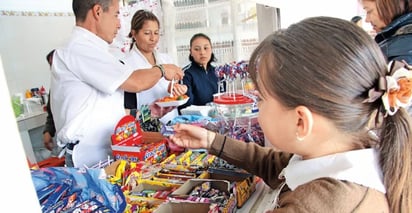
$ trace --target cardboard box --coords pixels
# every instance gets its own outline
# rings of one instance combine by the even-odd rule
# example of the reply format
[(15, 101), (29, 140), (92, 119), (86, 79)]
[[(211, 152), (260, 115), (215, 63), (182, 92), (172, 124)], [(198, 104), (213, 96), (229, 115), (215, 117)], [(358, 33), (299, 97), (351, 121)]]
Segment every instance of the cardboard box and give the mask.
[(220, 179), (227, 180), (231, 182), (236, 181), (242, 181), (253, 176), (253, 175), (244, 171), (238, 172), (240, 171), (235, 171), (226, 169), (216, 168), (211, 167), (207, 169), (211, 179)]
[(178, 202), (165, 202), (160, 205), (154, 212), (155, 213), (204, 213), (208, 213), (209, 211), (210, 204), (206, 203), (196, 203)]
[[(163, 182), (152, 180), (151, 177), (134, 180), (130, 182), (128, 178), (125, 178), (123, 172), (117, 170), (119, 166), (122, 162), (126, 162), (126, 167), (129, 167), (131, 162), (123, 160), (117, 160), (108, 166), (104, 168), (106, 176), (111, 183), (120, 185), (127, 196), (131, 192), (140, 192), (144, 190), (169, 190), (174, 191), (182, 185), (180, 184), (176, 184), (168, 182)], [(150, 165), (142, 161), (143, 167)], [(146, 175), (142, 173), (142, 176)], [(118, 174), (120, 172), (123, 174)], [(118, 179), (115, 177), (119, 177)]]
[(115, 160), (121, 159), (130, 161), (134, 162), (143, 161), (148, 161), (154, 163), (160, 162), (162, 160), (168, 155), (167, 147), (167, 138), (163, 137), (160, 133), (150, 132), (143, 132), (139, 124), (134, 117), (130, 115), (126, 115), (118, 122), (112, 135), (112, 149)]
[(162, 160), (168, 155), (167, 146), (167, 141), (169, 140), (157, 132), (143, 132), (140, 127), (139, 123), (137, 122), (133, 116), (128, 115), (124, 117), (120, 120), (116, 126), (114, 134), (112, 136), (112, 149), (115, 160), (119, 160), (121, 159), (130, 161), (135, 162), (142, 161), (146, 161), (154, 163), (160, 162)]
[(179, 187), (174, 187), (165, 185), (151, 184), (147, 182), (140, 182), (135, 188), (130, 191), (130, 193), (125, 194), (126, 198), (131, 200), (136, 199), (142, 196), (143, 192), (148, 191), (152, 191), (156, 192), (153, 195), (152, 199), (166, 200), (168, 195), (177, 189)]
[[(236, 211), (236, 198), (230, 191), (230, 182), (225, 180), (201, 179), (191, 179), (187, 181), (180, 187), (169, 196), (169, 200), (159, 206), (155, 213), (190, 213), (194, 212), (198, 213), (209, 212), (230, 213)], [(223, 191), (229, 194), (230, 196), (227, 206), (219, 211), (214, 210), (210, 211), (210, 209), (213, 209), (214, 204), (208, 203), (197, 202), (181, 199), (187, 196), (195, 187), (200, 185), (206, 182), (210, 182), (212, 188), (218, 189), (219, 191)]]
[(170, 188), (178, 188), (183, 184), (177, 184), (169, 182), (165, 182), (157, 181), (149, 179), (141, 179), (140, 181), (139, 179), (139, 184), (142, 184), (151, 185), (152, 188), (165, 188), (163, 187)]
[(119, 164), (120, 164), (120, 160), (116, 160), (118, 161), (115, 161), (108, 166), (104, 168), (105, 172), (107, 176), (114, 176), (116, 174), (116, 170)]
[(141, 129), (139, 124), (132, 115), (127, 115), (122, 118), (117, 124), (115, 128), (114, 133), (111, 137), (112, 145), (134, 146), (140, 144), (142, 141), (142, 129)]
[(140, 192), (144, 190), (153, 190), (157, 191), (162, 190), (171, 190), (175, 191), (179, 186), (174, 185), (170, 184), (171, 185), (157, 184), (151, 184), (151, 182), (140, 182), (138, 186), (133, 189), (132, 192)]
[(143, 131), (142, 134), (143, 137), (142, 138), (143, 142), (147, 143), (150, 142), (156, 142), (164, 139), (168, 139), (167, 138), (163, 136), (160, 132), (147, 132)]
[(166, 147), (167, 141), (165, 138), (160, 141), (156, 142), (144, 142), (140, 144), (132, 146), (125, 144), (112, 145), (112, 150), (115, 160), (121, 160), (119, 159), (135, 162), (141, 161), (145, 161), (153, 163), (157, 163), (162, 161), (163, 159), (167, 157), (168, 152)]
[[(143, 143), (152, 143), (161, 141), (165, 139), (168, 140), (158, 132), (144, 132), (144, 130), (141, 134), (142, 138), (141, 139)], [(119, 166), (120, 160), (117, 159), (117, 160), (105, 168), (106, 174), (109, 175), (115, 175), (118, 164)]]
[(140, 197), (132, 198), (126, 196), (127, 205), (125, 210), (123, 211), (126, 212), (138, 212), (139, 209), (144, 209), (147, 211), (141, 211), (144, 212), (153, 212), (157, 209), (158, 209), (161, 204), (165, 202), (165, 200), (156, 199)]
[(227, 193), (230, 194), (230, 182), (225, 180), (204, 179), (203, 179), (191, 179), (187, 181), (180, 187), (175, 191), (171, 194), (174, 195), (188, 195), (195, 187), (200, 185), (203, 183), (207, 182), (211, 182), (211, 187), (214, 188), (219, 189), (219, 190)]
[(233, 186), (234, 188), (233, 192), (236, 196), (237, 203), (237, 207), (240, 208), (243, 206), (256, 190), (256, 185), (255, 176), (248, 173), (244, 173), (234, 172), (229, 170), (208, 168), (210, 169), (201, 176), (205, 178), (221, 180), (226, 180), (230, 182), (234, 182)]

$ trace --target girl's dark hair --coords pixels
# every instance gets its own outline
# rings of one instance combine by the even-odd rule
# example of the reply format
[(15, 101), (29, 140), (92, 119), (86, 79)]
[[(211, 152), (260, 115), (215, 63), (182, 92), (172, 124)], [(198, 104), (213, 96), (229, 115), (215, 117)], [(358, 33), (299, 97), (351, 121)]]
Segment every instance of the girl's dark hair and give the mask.
[(383, 21), (386, 25), (390, 23), (396, 19), (397, 18), (405, 14), (412, 12), (412, 0), (371, 0), (376, 3), (376, 7), (379, 15), (382, 19)]
[[(137, 11), (136, 11), (132, 18), (131, 23), (131, 30), (135, 30), (137, 32), (142, 29), (145, 22), (146, 21), (156, 21), (160, 29), (160, 23), (158, 19), (155, 14), (150, 11), (146, 10), (139, 10)], [(128, 37), (132, 38), (132, 42), (130, 46), (130, 48), (131, 50), (135, 41), (131, 33), (131, 31), (128, 35)]]
[[(200, 38), (204, 38), (208, 40), (210, 44), (210, 45), (212, 49), (212, 44), (211, 40), (206, 34), (202, 33), (196, 33), (198, 34), (194, 34), (190, 40), (190, 49), (192, 46), (192, 44), (195, 39)], [(212, 62), (216, 62), (217, 60), (213, 52), (213, 48), (212, 51), (211, 58), (207, 64), (207, 67), (209, 67)], [(193, 57), (192, 57), (190, 53), (189, 54), (189, 61), (191, 62), (195, 62)]]
[(387, 66), (386, 61), (377, 43), (362, 29), (348, 21), (330, 17), (313, 17), (292, 25), (287, 29), (274, 32), (258, 45), (251, 57), (248, 71), (256, 86), (263, 96), (268, 95), (276, 99), (284, 106), (291, 109), (301, 105), (308, 107), (311, 111), (328, 119), (334, 124), (336, 128), (353, 138), (353, 146), (360, 148), (374, 147), (378, 149), (380, 154), (380, 163), (383, 173), (383, 180), (387, 191), (386, 195), (392, 212), (409, 212), (412, 208), (412, 159), (411, 122), (407, 111), (403, 108), (399, 109), (396, 114), (382, 118), (378, 133), (379, 139), (372, 139), (368, 134), (367, 128), (383, 104), (380, 98), (372, 103), (365, 103), (364, 100), (368, 98), (368, 91), (377, 85), (380, 77), (384, 77), (387, 73)]

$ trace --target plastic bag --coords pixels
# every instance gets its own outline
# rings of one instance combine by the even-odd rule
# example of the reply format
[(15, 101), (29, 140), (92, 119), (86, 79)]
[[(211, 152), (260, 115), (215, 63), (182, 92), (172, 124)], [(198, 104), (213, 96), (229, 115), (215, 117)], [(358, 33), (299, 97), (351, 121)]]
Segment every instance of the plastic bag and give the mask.
[(108, 182), (106, 178), (106, 175), (103, 169), (90, 169), (66, 167), (48, 167), (31, 171), (32, 178), (41, 206), (43, 212), (66, 212), (62, 210), (67, 208), (67, 201), (70, 196), (72, 200), (70, 204), (74, 207), (73, 203), (78, 203), (79, 205), (87, 201), (100, 202), (104, 208), (110, 208), (114, 212), (123, 212), (126, 206), (126, 201), (123, 193), (118, 185), (114, 185)]

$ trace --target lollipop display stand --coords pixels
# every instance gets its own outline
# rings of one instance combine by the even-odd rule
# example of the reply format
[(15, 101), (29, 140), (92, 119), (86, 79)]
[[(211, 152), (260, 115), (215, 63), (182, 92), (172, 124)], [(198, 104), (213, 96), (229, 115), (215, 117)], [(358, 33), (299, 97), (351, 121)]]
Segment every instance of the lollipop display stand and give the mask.
[(264, 146), (264, 135), (257, 121), (258, 112), (257, 103), (257, 98), (254, 94), (255, 90), (253, 84), (248, 77), (247, 70), (247, 62), (242, 61), (223, 65), (216, 68), (216, 74), (223, 79), (220, 83), (226, 86), (224, 92), (219, 91), (218, 93), (214, 95), (213, 105), (216, 112), (216, 116), (221, 119), (220, 128), (219, 132), (230, 137), (235, 138), (247, 142), (254, 142)]

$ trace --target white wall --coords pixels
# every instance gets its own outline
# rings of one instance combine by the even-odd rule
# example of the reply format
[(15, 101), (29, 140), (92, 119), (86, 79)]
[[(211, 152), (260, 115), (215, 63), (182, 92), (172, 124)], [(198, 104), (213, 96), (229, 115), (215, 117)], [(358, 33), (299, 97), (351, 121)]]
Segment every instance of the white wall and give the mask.
[(355, 15), (359, 15), (364, 11), (359, 7), (358, 0), (313, 0), (309, 1), (299, 0), (285, 0), (283, 1), (278, 1), (280, 9), (281, 17), (281, 28), (286, 27), (293, 23), (297, 22), (307, 17), (314, 16), (331, 16), (349, 20)]
[(3, 63), (10, 94), (19, 93), (24, 93), (26, 89), (44, 86), (49, 90), (50, 80), (50, 76), (49, 67), (46, 60), (46, 56), (49, 51), (58, 46), (63, 44), (64, 40), (68, 37), (74, 25), (74, 19), (71, 8), (71, 0), (42, 0), (41, 4), (35, 0), (24, 0), (19, 1), (9, 0), (2, 0), (0, 3), (0, 26), (2, 26), (2, 31), (0, 34), (0, 54), (3, 58)]
[(36, 11), (36, 12), (40, 11), (45, 12), (45, 11), (50, 12), (72, 12), (71, 6), (72, 0), (43, 0), (40, 2), (37, 0), (1, 0), (0, 3), (0, 9), (3, 11)]
[[(0, 26), (2, 26), (2, 33), (0, 33), (0, 54), (3, 55), (3, 61), (6, 77), (9, 87), (10, 94), (23, 93), (28, 89), (44, 86), (49, 90), (50, 82), (50, 76), (49, 67), (46, 60), (46, 56), (49, 51), (64, 44), (67, 38), (69, 37), (75, 23), (71, 5), (72, 0), (43, 0), (40, 5), (37, 0), (22, 0), (18, 1), (12, 0), (0, 0)], [(156, 0), (146, 0), (139, 6), (155, 4)], [(117, 48), (113, 53), (117, 53)], [(156, 15), (156, 11), (153, 11)]]
[(18, 93), (23, 93), (27, 89), (44, 86), (49, 90), (50, 80), (50, 75), (49, 66), (46, 59), (47, 53), (54, 48), (63, 44), (64, 40), (69, 36), (74, 24), (74, 16), (0, 16), (0, 26), (4, 29), (0, 35), (0, 53), (3, 57), (4, 68), (6, 72), (6, 76), (11, 94)]

